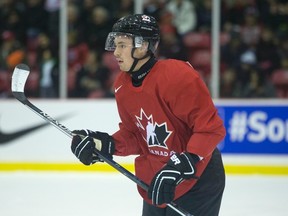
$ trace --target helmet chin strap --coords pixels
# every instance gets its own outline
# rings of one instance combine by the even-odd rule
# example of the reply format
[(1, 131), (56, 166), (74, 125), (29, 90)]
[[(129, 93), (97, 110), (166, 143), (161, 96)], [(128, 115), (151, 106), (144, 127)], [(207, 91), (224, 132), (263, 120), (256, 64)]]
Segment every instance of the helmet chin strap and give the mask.
[(134, 60), (133, 63), (130, 68), (128, 72), (128, 73), (132, 73), (136, 66), (139, 61), (140, 60), (144, 59), (149, 56), (151, 56), (151, 54), (153, 54), (149, 49), (147, 52), (143, 57), (139, 58), (135, 58), (134, 55), (136, 49), (137, 48), (133, 47), (131, 52), (131, 56)]

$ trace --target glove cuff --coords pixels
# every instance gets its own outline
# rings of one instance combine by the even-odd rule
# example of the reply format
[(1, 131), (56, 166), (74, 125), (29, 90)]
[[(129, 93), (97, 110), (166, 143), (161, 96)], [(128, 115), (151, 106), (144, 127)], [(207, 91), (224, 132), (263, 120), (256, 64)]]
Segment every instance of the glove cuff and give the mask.
[(107, 146), (107, 150), (108, 154), (113, 155), (115, 151), (115, 144), (114, 140), (112, 136), (108, 135), (108, 140), (107, 141), (108, 145)]
[[(97, 131), (95, 132), (93, 132), (92, 136), (94, 139), (95, 147), (100, 151), (105, 154), (112, 155), (114, 154), (115, 150), (115, 143), (113, 137), (108, 134), (109, 133), (105, 133)], [(101, 148), (97, 147), (97, 142), (100, 142)], [(97, 140), (99, 141), (96, 141)]]
[(181, 172), (181, 174), (184, 179), (188, 179), (192, 178), (195, 174), (196, 173), (196, 169), (195, 164), (200, 160), (198, 156), (187, 152), (184, 152), (180, 154), (178, 153), (176, 153), (170, 157), (170, 159), (167, 164), (168, 166), (172, 167), (180, 172)]

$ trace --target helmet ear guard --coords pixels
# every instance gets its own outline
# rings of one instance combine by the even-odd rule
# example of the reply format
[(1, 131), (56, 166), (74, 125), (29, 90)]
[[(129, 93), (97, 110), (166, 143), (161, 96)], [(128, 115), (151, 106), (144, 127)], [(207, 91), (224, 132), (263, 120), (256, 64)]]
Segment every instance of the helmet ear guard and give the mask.
[(143, 46), (143, 41), (144, 43), (143, 37), (139, 36), (134, 36), (134, 46), (135, 48), (139, 48)]
[(153, 52), (154, 54), (157, 49), (159, 44), (159, 40), (155, 41), (150, 41), (149, 44), (149, 48), (147, 49), (151, 50), (152, 54)]

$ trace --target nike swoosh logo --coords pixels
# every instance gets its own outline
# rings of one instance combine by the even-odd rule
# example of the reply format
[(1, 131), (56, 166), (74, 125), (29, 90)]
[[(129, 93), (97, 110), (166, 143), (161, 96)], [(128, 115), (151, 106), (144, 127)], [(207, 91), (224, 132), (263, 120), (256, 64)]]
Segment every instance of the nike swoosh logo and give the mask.
[(115, 93), (117, 93), (122, 86), (122, 85), (117, 88), (115, 88)]
[[(4, 132), (0, 131), (0, 145), (8, 144), (8, 143), (17, 139), (21, 137), (23, 137), (29, 134), (30, 133), (35, 131), (48, 125), (50, 125), (51, 124), (47, 122), (45, 123), (40, 124), (27, 128), (11, 133), (2, 133)], [(59, 118), (58, 119), (58, 120), (65, 119), (69, 116), (66, 115)]]

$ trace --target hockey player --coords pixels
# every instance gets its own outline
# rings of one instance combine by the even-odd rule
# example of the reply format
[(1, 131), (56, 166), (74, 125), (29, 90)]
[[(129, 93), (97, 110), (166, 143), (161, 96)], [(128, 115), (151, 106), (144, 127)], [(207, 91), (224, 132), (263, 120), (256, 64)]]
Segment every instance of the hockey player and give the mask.
[(146, 183), (150, 185), (148, 192), (138, 186), (138, 190), (143, 199), (142, 216), (167, 216), (178, 215), (178, 213), (166, 207), (166, 203), (173, 201), (195, 216), (218, 216), (225, 184), (225, 174), (221, 157), (217, 144), (225, 137), (225, 129), (209, 94), (208, 89), (195, 70), (189, 63), (173, 59), (161, 60), (156, 60), (156, 50), (160, 39), (159, 28), (156, 21), (153, 17), (142, 14), (124, 16), (115, 23), (107, 38), (105, 48), (109, 51), (113, 51), (122, 72), (115, 81), (115, 95), (120, 119), (119, 130), (112, 135), (103, 132), (87, 130), (75, 130), (71, 146), (72, 151), (83, 164), (88, 165), (101, 161), (93, 152), (95, 148), (108, 157), (115, 155), (121, 156), (138, 155), (135, 160), (135, 175)]

